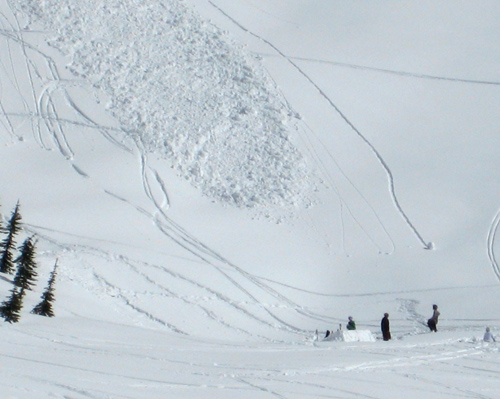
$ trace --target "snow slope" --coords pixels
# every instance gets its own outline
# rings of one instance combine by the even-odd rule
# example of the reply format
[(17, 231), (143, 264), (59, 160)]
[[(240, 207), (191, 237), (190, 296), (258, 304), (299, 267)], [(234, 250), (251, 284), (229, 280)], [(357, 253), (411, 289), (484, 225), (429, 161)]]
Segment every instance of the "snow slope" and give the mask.
[[(144, 2), (130, 1), (0, 0), (0, 205), (4, 221), (19, 199), (25, 230), (19, 240), (36, 233), (40, 274), (37, 290), (28, 294), (19, 324), (3, 324), (1, 385), (8, 398), (58, 397), (62, 398), (269, 397), (444, 397), (494, 398), (499, 388), (497, 344), (480, 342), (485, 326), (498, 333), (500, 222), (499, 108), (500, 6), (497, 2), (409, 1), (200, 0)], [(352, 314), (360, 327), (378, 335), (382, 313), (390, 312), (393, 342), (358, 343), (313, 342), (314, 330), (335, 329)], [(59, 265), (54, 320), (31, 315), (56, 260)], [(442, 314), (437, 334), (428, 334), (425, 325), (433, 303), (439, 303)], [(0, 276), (0, 293), (7, 297), (12, 276)]]

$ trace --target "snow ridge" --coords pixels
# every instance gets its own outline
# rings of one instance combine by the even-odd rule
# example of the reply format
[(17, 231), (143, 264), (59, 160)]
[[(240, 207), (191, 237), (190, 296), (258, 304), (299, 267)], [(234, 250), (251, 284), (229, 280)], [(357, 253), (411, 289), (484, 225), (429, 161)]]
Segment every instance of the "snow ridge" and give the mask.
[(241, 48), (231, 42), (215, 27), (201, 20), (182, 3), (170, 0), (139, 5), (133, 0), (114, 0), (97, 4), (93, 1), (48, 0), (43, 2), (23, 0), (16, 3), (17, 9), (27, 14), (32, 20), (55, 32), (50, 44), (71, 58), (69, 69), (74, 75), (91, 82), (94, 87), (106, 93), (109, 98), (108, 108), (119, 121), (125, 131), (148, 151), (169, 160), (181, 175), (212, 198), (241, 207), (258, 207), (302, 205), (308, 202), (310, 179), (304, 160), (289, 138), (287, 125), (293, 113), (261, 66)]

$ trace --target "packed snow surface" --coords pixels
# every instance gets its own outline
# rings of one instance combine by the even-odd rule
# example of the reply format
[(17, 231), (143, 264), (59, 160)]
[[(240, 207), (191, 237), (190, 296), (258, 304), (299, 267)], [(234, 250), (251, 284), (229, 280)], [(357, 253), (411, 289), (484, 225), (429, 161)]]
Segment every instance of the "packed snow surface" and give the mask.
[[(219, 0), (97, 1), (83, 0), (0, 0), (0, 210), (4, 227), (19, 200), (23, 226), (16, 245), (35, 235), (38, 270), (37, 285), (25, 294), (19, 323), (1, 323), (0, 395), (9, 399), (224, 398), (445, 398), (496, 399), (500, 390), (498, 343), (482, 341), (486, 326), (499, 337), (500, 265), (500, 75), (500, 4), (497, 0), (463, 1)], [(335, 331), (353, 315), (360, 334), (375, 338), (375, 342), (336, 342), (323, 339), (326, 330)], [(56, 262), (54, 319), (29, 313), (39, 301)], [(13, 275), (1, 274), (0, 303), (11, 295)], [(430, 333), (426, 324), (435, 303), (441, 311), (437, 333)], [(380, 321), (388, 312), (393, 340), (381, 341)]]

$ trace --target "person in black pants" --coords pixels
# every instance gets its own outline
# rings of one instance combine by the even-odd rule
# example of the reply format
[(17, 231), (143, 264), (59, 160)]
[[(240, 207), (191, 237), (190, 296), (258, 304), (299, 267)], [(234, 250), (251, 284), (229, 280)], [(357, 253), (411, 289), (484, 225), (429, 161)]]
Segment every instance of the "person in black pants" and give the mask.
[(389, 318), (389, 314), (385, 312), (384, 316), (381, 321), (381, 329), (384, 341), (387, 341), (391, 339), (390, 327)]
[(431, 318), (429, 319), (427, 324), (431, 331), (436, 332), (437, 332), (438, 316), (439, 318), (440, 312), (438, 311), (438, 307), (435, 303), (433, 306), (433, 314)]

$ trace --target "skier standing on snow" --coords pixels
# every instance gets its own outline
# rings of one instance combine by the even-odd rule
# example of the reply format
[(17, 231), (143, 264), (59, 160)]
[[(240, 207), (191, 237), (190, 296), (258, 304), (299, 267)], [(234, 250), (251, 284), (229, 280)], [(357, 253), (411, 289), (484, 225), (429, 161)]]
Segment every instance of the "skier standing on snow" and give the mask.
[(484, 342), (496, 342), (495, 338), (494, 337), (490, 331), (490, 329), (491, 328), (487, 327), (483, 339)]
[(349, 320), (346, 327), (348, 331), (349, 330), (356, 330), (356, 326), (355, 321), (354, 321), (352, 316), (349, 316), (348, 319)]
[(381, 321), (381, 329), (384, 341), (387, 341), (391, 339), (390, 327), (389, 318), (389, 314), (385, 312), (384, 316)]
[(433, 307), (433, 314), (431, 318), (429, 319), (427, 324), (431, 331), (436, 332), (437, 332), (438, 316), (439, 318), (440, 313), (438, 310), (438, 306), (434, 304)]

